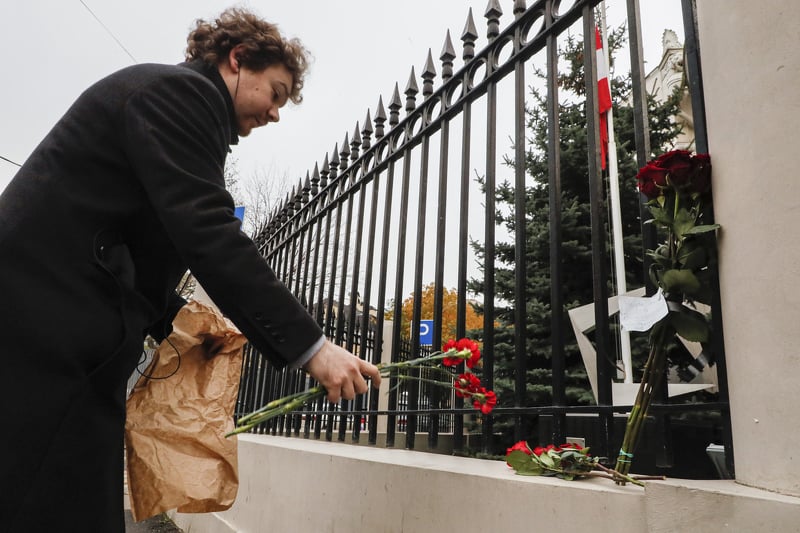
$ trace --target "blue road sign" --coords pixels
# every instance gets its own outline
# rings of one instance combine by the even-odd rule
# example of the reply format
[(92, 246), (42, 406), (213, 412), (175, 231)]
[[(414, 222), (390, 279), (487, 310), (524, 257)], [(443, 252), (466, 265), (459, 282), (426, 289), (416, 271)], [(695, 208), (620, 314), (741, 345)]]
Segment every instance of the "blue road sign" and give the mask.
[(419, 328), (420, 338), (420, 345), (427, 345), (429, 346), (433, 344), (433, 328), (434, 320), (421, 320)]

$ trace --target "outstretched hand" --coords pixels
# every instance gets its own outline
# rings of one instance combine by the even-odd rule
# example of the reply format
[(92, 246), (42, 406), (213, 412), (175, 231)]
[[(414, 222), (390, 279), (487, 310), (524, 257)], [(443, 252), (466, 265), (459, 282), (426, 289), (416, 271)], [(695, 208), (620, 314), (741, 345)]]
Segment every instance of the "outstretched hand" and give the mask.
[(305, 370), (328, 391), (327, 400), (332, 403), (338, 403), (341, 399), (350, 400), (354, 398), (356, 394), (363, 394), (369, 389), (365, 377), (371, 378), (373, 387), (379, 388), (381, 380), (379, 369), (374, 365), (359, 358), (343, 348), (326, 339), (323, 347), (305, 364)]

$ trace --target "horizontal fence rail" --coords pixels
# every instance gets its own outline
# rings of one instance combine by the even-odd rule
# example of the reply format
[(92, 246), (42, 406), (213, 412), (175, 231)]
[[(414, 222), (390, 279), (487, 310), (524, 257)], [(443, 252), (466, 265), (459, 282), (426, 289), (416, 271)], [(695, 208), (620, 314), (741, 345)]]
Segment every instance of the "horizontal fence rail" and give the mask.
[[(621, 437), (619, 419), (630, 407), (612, 404), (612, 383), (618, 379), (613, 361), (619, 331), (607, 310), (611, 284), (607, 207), (608, 181), (601, 167), (595, 56), (595, 9), (600, 0), (513, 2), (513, 20), (501, 30), (502, 7), (493, 0), (486, 9), (486, 43), (478, 50), (479, 33), (470, 10), (461, 38), (461, 67), (456, 69), (457, 52), (448, 31), (439, 59), (439, 73), (430, 52), (418, 78), (414, 68), (402, 93), (397, 83), (387, 105), (381, 96), (376, 107), (308, 173), (254, 237), (268, 263), (319, 323), (327, 337), (373, 363), (403, 361), (435, 352), (448, 338), (472, 337), (482, 344), (481, 382), (489, 389), (500, 387), (504, 399), (490, 415), (480, 415), (456, 395), (420, 381), (391, 382), (385, 396), (373, 391), (335, 406), (322, 399), (302, 410), (261, 425), (255, 432), (329, 439), (360, 441), (365, 431), (367, 443), (396, 446), (399, 432), (404, 447), (414, 449), (417, 434), (427, 434), (427, 449), (440, 449), (442, 435), (449, 438), (445, 451), (503, 454), (503, 438), (564, 442), (567, 437), (582, 437), (600, 457), (616, 455)], [(597, 374), (596, 400), (586, 405), (570, 401), (567, 346), (575, 343), (566, 312), (577, 303), (566, 299), (564, 216), (562, 110), (559, 47), (568, 35), (581, 36), (584, 87), (577, 89), (585, 100), (585, 180), (582, 187), (589, 204), (587, 246), (591, 268), (585, 274), (591, 297), (595, 315), (591, 337)], [(315, 385), (302, 371), (272, 368), (251, 346), (246, 347), (237, 414), (249, 413), (271, 400)], [(664, 396), (653, 407), (659, 466), (670, 466), (670, 417), (704, 412), (720, 419), (718, 431), (732, 460), (723, 349), (718, 338), (715, 352), (721, 393), (716, 400), (673, 403)], [(638, 0), (626, 0), (636, 164), (642, 167), (651, 156)], [(539, 82), (546, 99), (540, 112), (546, 125), (546, 185), (535, 190), (525, 162), (531, 155), (531, 86)], [(528, 274), (538, 268), (548, 276), (548, 324), (531, 322)], [(540, 256), (529, 249), (530, 201), (542, 193), (549, 244)], [(530, 329), (544, 328), (549, 341), (548, 368), (531, 368)], [(549, 405), (531, 404), (528, 398), (531, 373), (548, 372)], [(509, 282), (502, 254), (513, 246), (512, 293), (502, 292)], [(699, 84), (699, 59), (696, 54), (687, 60), (688, 78)], [(432, 339), (423, 341), (417, 323), (433, 320)], [(587, 417), (590, 430), (579, 436), (572, 417)], [(645, 231), (640, 236), (643, 248), (653, 248), (656, 236)], [(702, 101), (693, 95), (695, 121), (702, 120)], [(514, 193), (509, 203), (497, 204), (498, 195), (508, 189)], [(696, 49), (694, 32), (686, 31), (686, 49)], [(497, 142), (508, 137), (512, 148), (508, 155)], [(691, 0), (682, 5), (692, 25)], [(544, 73), (543, 80), (530, 78), (537, 67)], [(481, 327), (468, 322), (478, 315)]]

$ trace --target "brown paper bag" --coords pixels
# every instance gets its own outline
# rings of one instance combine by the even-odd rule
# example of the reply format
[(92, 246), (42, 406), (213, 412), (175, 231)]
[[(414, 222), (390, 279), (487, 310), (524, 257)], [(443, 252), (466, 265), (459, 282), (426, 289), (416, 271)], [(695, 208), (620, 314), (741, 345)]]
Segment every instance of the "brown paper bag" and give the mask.
[[(213, 309), (193, 300), (180, 310), (173, 323), (173, 331), (157, 350), (150, 365), (139, 379), (127, 402), (126, 443), (129, 496), (134, 520), (139, 521), (172, 509), (187, 513), (211, 512), (228, 509), (234, 502), (238, 488), (237, 439), (223, 436), (234, 428), (233, 415), (238, 390), (242, 361), (242, 349), (246, 340), (233, 324)], [(167, 376), (178, 368), (174, 375), (166, 379), (149, 379), (145, 376)]]

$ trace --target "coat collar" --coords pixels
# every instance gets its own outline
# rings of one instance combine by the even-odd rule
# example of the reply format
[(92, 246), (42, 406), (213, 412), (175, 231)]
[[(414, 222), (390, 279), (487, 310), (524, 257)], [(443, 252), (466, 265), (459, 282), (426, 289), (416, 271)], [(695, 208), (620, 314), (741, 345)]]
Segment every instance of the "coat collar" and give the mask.
[(184, 63), (180, 65), (198, 72), (210, 80), (220, 92), (226, 104), (229, 116), (230, 130), (230, 145), (237, 145), (239, 140), (235, 110), (232, 98), (226, 84), (223, 79), (216, 66), (209, 65), (201, 60), (195, 60)]

